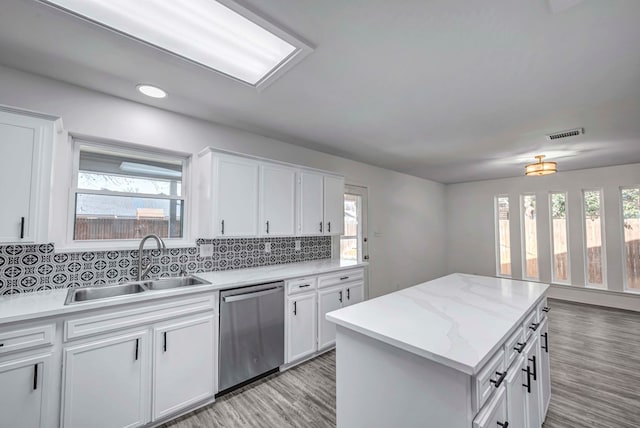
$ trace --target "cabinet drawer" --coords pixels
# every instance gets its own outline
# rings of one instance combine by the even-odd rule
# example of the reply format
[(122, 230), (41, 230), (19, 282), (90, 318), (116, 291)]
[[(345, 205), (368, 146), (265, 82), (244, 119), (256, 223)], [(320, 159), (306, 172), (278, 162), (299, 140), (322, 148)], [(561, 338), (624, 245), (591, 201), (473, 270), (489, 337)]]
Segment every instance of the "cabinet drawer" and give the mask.
[(290, 295), (302, 292), (315, 290), (317, 287), (317, 277), (312, 277), (299, 278), (295, 279), (286, 281), (287, 295)]
[(95, 315), (67, 320), (64, 324), (64, 342), (74, 339), (83, 337), (117, 330), (165, 320), (171, 318), (207, 311), (215, 312), (216, 295), (211, 294), (202, 296), (182, 299), (175, 299), (162, 303), (142, 303), (133, 308), (122, 310), (113, 310)]
[(361, 267), (360, 269), (354, 269), (335, 272), (328, 274), (320, 275), (318, 278), (318, 288), (323, 288), (344, 283), (358, 280), (362, 280), (364, 277), (364, 271)]
[(499, 350), (489, 362), (475, 378), (474, 382), (475, 392), (475, 398), (476, 410), (482, 407), (492, 395), (494, 391), (504, 383), (503, 381), (506, 373), (504, 350)]
[(546, 318), (547, 314), (550, 309), (548, 305), (547, 299), (545, 296), (539, 304), (537, 308), (537, 312), (538, 322), (542, 323), (542, 321)]
[(55, 324), (42, 325), (43, 326), (5, 331), (0, 331), (0, 355), (22, 350), (27, 349), (45, 346), (49, 346), (53, 344), (55, 333)]
[(525, 343), (523, 337), (523, 331), (522, 327), (518, 327), (516, 330), (505, 343), (505, 367), (510, 367), (512, 362), (521, 354), (525, 347)]
[(525, 319), (523, 325), (525, 340), (528, 341), (529, 339), (537, 329), (540, 323), (537, 320), (537, 311), (534, 309)]

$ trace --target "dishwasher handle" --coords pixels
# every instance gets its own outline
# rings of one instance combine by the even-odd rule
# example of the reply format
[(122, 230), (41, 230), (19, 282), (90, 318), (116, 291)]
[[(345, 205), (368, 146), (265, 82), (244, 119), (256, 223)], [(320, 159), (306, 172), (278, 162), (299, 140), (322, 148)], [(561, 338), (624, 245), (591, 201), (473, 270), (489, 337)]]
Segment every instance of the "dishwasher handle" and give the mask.
[(274, 287), (258, 291), (241, 294), (223, 297), (223, 302), (228, 303), (246, 300), (255, 298), (275, 293), (280, 291), (284, 288), (282, 286)]

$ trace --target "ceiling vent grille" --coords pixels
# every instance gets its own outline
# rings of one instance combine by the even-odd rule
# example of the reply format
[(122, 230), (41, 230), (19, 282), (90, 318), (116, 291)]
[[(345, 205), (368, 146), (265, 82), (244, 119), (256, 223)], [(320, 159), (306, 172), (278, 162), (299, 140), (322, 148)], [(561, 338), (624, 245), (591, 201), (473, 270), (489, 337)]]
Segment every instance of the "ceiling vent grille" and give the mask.
[(584, 134), (584, 128), (575, 128), (577, 129), (573, 129), (559, 132), (547, 135), (547, 139), (551, 141), (570, 137), (577, 136), (581, 134)]

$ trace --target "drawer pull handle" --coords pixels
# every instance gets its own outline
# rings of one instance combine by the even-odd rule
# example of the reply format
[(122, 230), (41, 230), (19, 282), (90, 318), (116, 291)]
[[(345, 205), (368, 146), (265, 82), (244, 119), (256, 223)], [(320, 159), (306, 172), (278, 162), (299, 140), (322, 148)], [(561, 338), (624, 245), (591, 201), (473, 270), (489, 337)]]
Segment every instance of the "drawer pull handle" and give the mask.
[(545, 333), (540, 335), (545, 338), (543, 346), (542, 344), (542, 349), (546, 352), (548, 353), (548, 333)]
[(548, 312), (550, 311), (550, 307), (546, 306), (541, 310), (544, 312)]
[(293, 314), (296, 315), (297, 315), (297, 302), (294, 301), (293, 304)]
[(525, 343), (517, 342), (517, 346), (513, 347), (515, 348), (512, 348), (520, 354), (524, 349), (526, 345), (526, 341)]
[(33, 387), (33, 390), (37, 390), (38, 386), (38, 364), (35, 364), (34, 367)]
[(0, 347), (4, 347), (4, 343), (0, 343)]
[(527, 373), (527, 384), (523, 384), (523, 386), (527, 388), (527, 391), (530, 395), (531, 391), (531, 382), (530, 377), (531, 373), (529, 368), (528, 365), (526, 369), (522, 368), (524, 369), (521, 370)]
[(497, 388), (499, 387), (505, 378), (507, 374), (507, 373), (506, 369), (503, 373), (496, 371), (495, 374), (499, 376), (498, 377), (496, 380), (491, 379), (490, 382), (491, 383)]
[(531, 361), (533, 364), (533, 372), (531, 373), (533, 376), (533, 380), (537, 380), (537, 373), (536, 356), (534, 355), (528, 360)]
[(304, 288), (309, 287), (312, 285), (310, 284), (303, 284), (305, 285), (300, 285), (299, 288)]
[(339, 291), (339, 302), (342, 303), (343, 301), (343, 292), (341, 291)]
[(135, 360), (137, 361), (139, 357), (139, 339), (136, 339), (135, 350)]
[(340, 277), (341, 282), (342, 281), (350, 278), (348, 277), (350, 276), (343, 276), (345, 277)]
[(20, 235), (20, 239), (24, 239), (24, 235), (25, 221), (25, 217), (21, 217)]
[(332, 232), (331, 231), (331, 223), (329, 220), (328, 225), (328, 233)]
[(497, 425), (503, 428), (508, 428), (509, 424), (506, 420), (504, 423), (498, 422), (497, 421)]
[(350, 300), (350, 290), (351, 289), (347, 288), (347, 300)]
[(538, 328), (540, 324), (541, 323), (532, 323), (529, 327), (531, 330), (536, 331)]
[(167, 331), (163, 332), (163, 352), (167, 352)]
[(225, 233), (225, 221), (223, 220), (221, 220), (221, 234), (224, 235)]
[(322, 234), (323, 230), (323, 222), (320, 222), (319, 225), (319, 230)]

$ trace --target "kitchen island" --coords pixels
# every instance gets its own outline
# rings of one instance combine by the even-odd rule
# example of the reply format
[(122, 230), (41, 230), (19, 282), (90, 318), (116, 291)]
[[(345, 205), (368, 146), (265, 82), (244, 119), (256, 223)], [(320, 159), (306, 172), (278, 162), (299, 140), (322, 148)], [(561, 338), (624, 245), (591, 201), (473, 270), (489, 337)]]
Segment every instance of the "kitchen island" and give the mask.
[(453, 274), (327, 314), (327, 319), (337, 325), (336, 347), (337, 427), (438, 427), (459, 428), (540, 427), (545, 416), (550, 396), (550, 391), (546, 292), (549, 285), (537, 283), (462, 274)]

